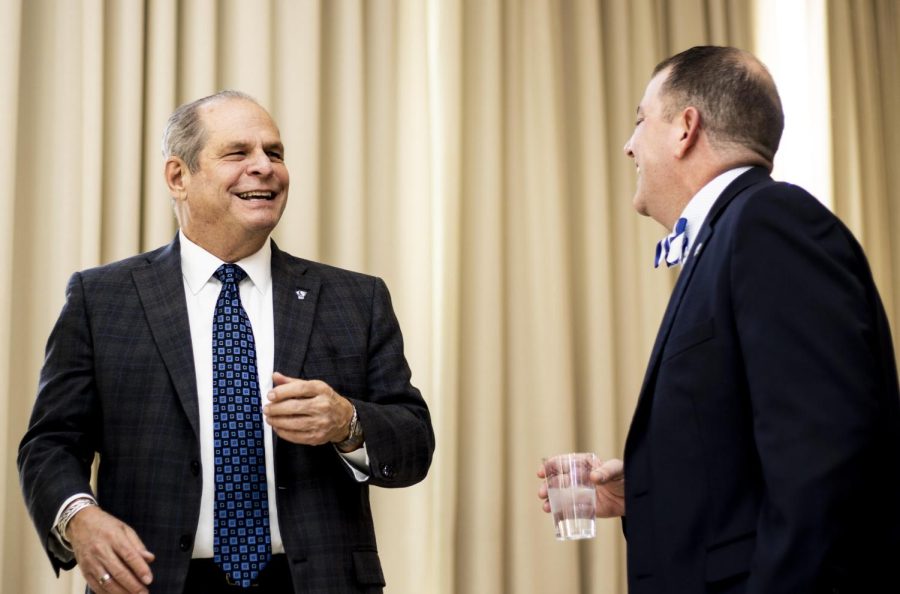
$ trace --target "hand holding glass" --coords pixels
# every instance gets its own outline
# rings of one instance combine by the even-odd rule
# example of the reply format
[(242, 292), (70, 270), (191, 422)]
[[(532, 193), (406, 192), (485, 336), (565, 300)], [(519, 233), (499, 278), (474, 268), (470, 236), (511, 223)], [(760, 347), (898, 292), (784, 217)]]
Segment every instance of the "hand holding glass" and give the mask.
[(595, 513), (596, 495), (595, 488), (590, 479), (591, 471), (597, 463), (597, 456), (592, 453), (568, 453), (543, 459), (549, 502), (557, 540), (577, 540), (595, 537)]

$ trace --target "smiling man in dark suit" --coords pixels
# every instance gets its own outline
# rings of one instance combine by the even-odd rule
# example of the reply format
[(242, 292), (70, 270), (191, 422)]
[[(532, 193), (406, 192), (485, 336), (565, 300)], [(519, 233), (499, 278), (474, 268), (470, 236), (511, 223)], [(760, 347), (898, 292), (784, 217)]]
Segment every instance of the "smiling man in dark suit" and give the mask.
[(625, 446), (624, 462), (611, 459), (594, 471), (601, 516), (626, 516), (629, 591), (633, 594), (693, 593), (800, 594), (900, 592), (895, 566), (900, 554), (900, 394), (889, 326), (863, 251), (844, 224), (800, 187), (773, 181), (769, 175), (784, 125), (776, 86), (765, 67), (749, 53), (728, 47), (695, 47), (659, 64), (639, 105), (634, 133), (624, 148), (639, 170), (634, 208), (673, 231), (658, 247), (657, 262), (683, 266), (657, 336)]
[[(30, 425), (21, 443), (18, 461), (25, 500), (55, 570), (79, 565), (91, 589), (103, 592), (292, 592), (301, 593), (380, 592), (384, 585), (368, 498), (368, 485), (403, 487), (424, 479), (432, 458), (434, 437), (427, 406), (411, 382), (400, 331), (385, 284), (379, 279), (300, 259), (279, 250), (269, 237), (285, 207), (290, 183), (279, 132), (268, 113), (248, 96), (229, 90), (180, 107), (170, 118), (164, 139), (165, 173), (180, 231), (173, 243), (154, 251), (73, 275), (68, 285), (66, 304), (51, 335)], [(89, 484), (94, 453), (100, 454), (96, 494)]]

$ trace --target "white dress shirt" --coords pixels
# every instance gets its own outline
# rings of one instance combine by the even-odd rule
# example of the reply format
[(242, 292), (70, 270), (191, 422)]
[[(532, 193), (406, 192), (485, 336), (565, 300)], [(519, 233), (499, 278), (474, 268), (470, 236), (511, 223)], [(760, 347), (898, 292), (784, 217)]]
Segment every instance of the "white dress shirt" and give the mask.
[[(180, 232), (181, 263), (193, 351), (198, 401), (202, 473), (202, 487), (200, 517), (194, 542), (193, 558), (209, 558), (213, 556), (215, 466), (213, 452), (212, 330), (213, 315), (222, 284), (213, 274), (224, 262), (188, 239)], [(274, 356), (274, 332), (271, 269), (271, 243), (267, 241), (259, 251), (236, 263), (248, 274), (239, 286), (241, 302), (250, 320), (257, 352), (261, 406), (265, 403), (267, 393), (271, 390)], [(264, 422), (265, 454), (272, 554), (283, 552), (275, 500), (274, 464), (271, 427)]]
[[(215, 307), (221, 288), (221, 283), (213, 274), (224, 262), (191, 241), (180, 231), (181, 262), (193, 350), (198, 400), (203, 488), (201, 495), (200, 517), (194, 542), (193, 558), (208, 558), (213, 556), (214, 504), (212, 353), (212, 324)], [(250, 320), (257, 354), (261, 407), (267, 402), (266, 396), (273, 386), (272, 378), (274, 362), (274, 323), (271, 268), (271, 243), (267, 240), (259, 251), (235, 263), (248, 274), (239, 286), (241, 302)], [(284, 552), (278, 521), (271, 426), (264, 422), (264, 436), (272, 554)], [(349, 454), (340, 453), (358, 481), (363, 482), (368, 479), (368, 458), (365, 446)]]
[[(697, 192), (688, 203), (680, 217), (687, 219), (686, 229), (685, 231), (688, 241), (684, 251), (685, 256), (681, 260), (682, 267), (692, 254), (691, 250), (697, 235), (714, 203), (727, 186), (743, 173), (749, 170), (751, 166), (744, 166), (725, 171), (710, 181)], [(702, 245), (696, 248), (701, 249)]]
[[(179, 231), (182, 272), (195, 368), (199, 417), (202, 475), (202, 485), (200, 515), (194, 542), (192, 558), (212, 558), (213, 552), (214, 508), (213, 407), (212, 378), (212, 324), (215, 307), (221, 288), (221, 283), (213, 274), (224, 262), (194, 243)], [(261, 407), (267, 402), (266, 396), (273, 386), (274, 346), (274, 322), (271, 269), (271, 243), (267, 240), (259, 251), (236, 263), (248, 274), (239, 287), (242, 304), (250, 320), (257, 353)], [(278, 521), (271, 426), (264, 422), (264, 438), (272, 554), (284, 552)], [(338, 452), (359, 483), (369, 479), (369, 461), (365, 443), (360, 449), (349, 453)], [(80, 498), (94, 499), (90, 493), (78, 493), (65, 500), (58, 510), (54, 524), (57, 529), (64, 510), (69, 504)], [(56, 536), (66, 548), (71, 549), (59, 533), (55, 531)]]

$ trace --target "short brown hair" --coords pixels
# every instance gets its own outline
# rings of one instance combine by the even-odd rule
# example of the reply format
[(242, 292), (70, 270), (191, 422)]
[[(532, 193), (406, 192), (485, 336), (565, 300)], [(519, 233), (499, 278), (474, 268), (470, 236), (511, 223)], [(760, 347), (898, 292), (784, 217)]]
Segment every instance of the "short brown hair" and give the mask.
[(668, 76), (661, 89), (661, 93), (666, 99), (666, 116), (670, 118), (686, 107), (693, 106), (700, 112), (702, 124), (714, 142), (733, 143), (749, 149), (772, 162), (779, 145), (784, 125), (784, 116), (780, 99), (773, 80), (765, 66), (748, 52), (732, 47), (708, 46), (695, 46), (663, 61), (654, 68), (654, 76), (669, 68)]

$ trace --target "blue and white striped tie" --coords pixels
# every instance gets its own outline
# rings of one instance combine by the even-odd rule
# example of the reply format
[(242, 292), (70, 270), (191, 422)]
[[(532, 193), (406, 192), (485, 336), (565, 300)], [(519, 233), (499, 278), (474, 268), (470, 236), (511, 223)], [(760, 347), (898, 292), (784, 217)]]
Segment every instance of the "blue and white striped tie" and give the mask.
[(678, 219), (673, 231), (666, 237), (657, 244), (654, 268), (659, 267), (660, 263), (664, 260), (669, 267), (675, 264), (679, 264), (687, 256), (686, 249), (688, 242), (688, 238), (686, 232), (687, 219), (682, 217)]

